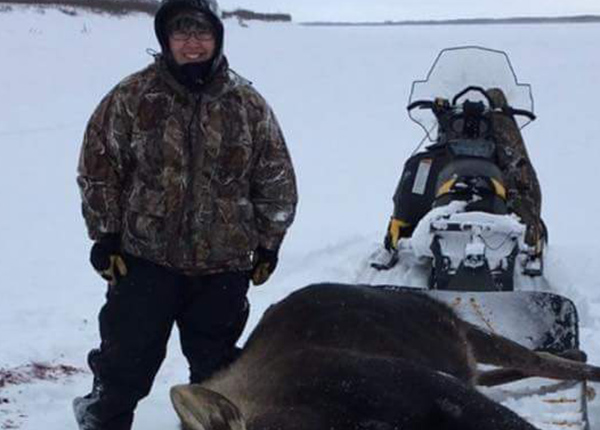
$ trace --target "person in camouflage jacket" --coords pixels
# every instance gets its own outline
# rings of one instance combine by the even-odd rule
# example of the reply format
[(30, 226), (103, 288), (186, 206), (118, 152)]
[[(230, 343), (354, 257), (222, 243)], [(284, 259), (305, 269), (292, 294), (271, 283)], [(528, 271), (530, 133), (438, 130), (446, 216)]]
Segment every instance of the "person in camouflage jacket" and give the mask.
[(164, 0), (155, 17), (155, 30), (163, 52), (153, 64), (123, 80), (104, 98), (90, 119), (83, 141), (78, 171), (83, 213), (92, 241), (91, 264), (110, 283), (107, 301), (100, 314), (101, 346), (90, 353), (89, 361), (95, 377), (92, 392), (73, 401), (76, 417), (81, 430), (130, 429), (137, 402), (147, 394), (165, 353), (165, 346), (174, 322), (179, 326), (183, 351), (190, 365), (191, 382), (199, 382), (232, 360), (236, 353), (235, 346), (248, 317), (247, 291), (250, 278), (254, 284), (263, 284), (276, 267), (280, 245), (294, 218), (297, 196), (295, 175), (282, 132), (270, 107), (250, 83), (231, 70), (223, 53), (223, 26), (215, 0)]
[[(495, 136), (498, 147), (498, 164), (504, 176), (507, 192), (507, 202), (509, 209), (520, 217), (527, 227), (526, 234), (526, 242), (540, 253), (547, 238), (547, 232), (541, 216), (542, 198), (541, 188), (535, 170), (531, 161), (518, 125), (513, 117), (495, 111), (492, 115), (492, 125), (495, 131)], [(492, 88), (487, 91), (493, 103), (495, 108), (501, 109), (508, 105), (505, 94), (499, 89)]]

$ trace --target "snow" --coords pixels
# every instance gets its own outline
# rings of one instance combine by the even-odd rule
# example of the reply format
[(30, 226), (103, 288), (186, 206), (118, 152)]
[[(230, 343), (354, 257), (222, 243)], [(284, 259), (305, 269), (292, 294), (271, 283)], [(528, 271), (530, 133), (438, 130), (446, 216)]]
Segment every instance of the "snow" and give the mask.
[[(600, 257), (597, 223), (600, 202), (593, 187), (600, 153), (600, 126), (594, 101), (599, 100), (597, 40), (600, 35), (599, 25), (546, 25), (337, 28), (302, 27), (289, 24), (253, 24), (245, 28), (228, 23), (226, 49), (233, 68), (252, 81), (272, 105), (284, 129), (296, 167), (301, 198), (296, 221), (285, 242), (277, 272), (265, 286), (251, 289), (252, 314), (244, 339), (267, 306), (308, 283), (323, 281), (354, 282), (365, 280), (362, 270), (379, 247), (392, 207), (391, 199), (402, 166), (422, 137), (422, 130), (409, 120), (405, 110), (412, 80), (424, 78), (440, 48), (476, 44), (507, 51), (521, 81), (532, 83), (539, 120), (525, 129), (525, 137), (544, 192), (544, 214), (551, 235), (545, 272), (553, 290), (574, 300), (581, 318), (581, 342), (592, 363), (600, 364), (600, 281), (596, 273)], [(0, 124), (0, 340), (0, 368), (15, 368), (35, 361), (86, 368), (86, 352), (98, 344), (96, 315), (104, 300), (105, 286), (88, 265), (88, 246), (74, 174), (84, 125), (102, 96), (123, 77), (152, 61), (145, 48), (158, 49), (150, 17), (139, 15), (120, 19), (84, 14), (72, 18), (58, 11), (17, 10), (0, 14), (0, 38), (2, 45)], [(70, 406), (72, 398), (87, 392), (92, 381), (89, 372), (63, 378), (0, 388), (0, 426), (31, 430), (76, 429)], [(134, 429), (175, 429), (177, 420), (168, 400), (168, 387), (186, 381), (187, 368), (174, 336), (151, 395), (139, 406)], [(423, 286), (427, 279), (417, 266), (408, 272), (402, 262), (391, 283)], [(600, 399), (590, 403), (593, 426), (600, 426)]]

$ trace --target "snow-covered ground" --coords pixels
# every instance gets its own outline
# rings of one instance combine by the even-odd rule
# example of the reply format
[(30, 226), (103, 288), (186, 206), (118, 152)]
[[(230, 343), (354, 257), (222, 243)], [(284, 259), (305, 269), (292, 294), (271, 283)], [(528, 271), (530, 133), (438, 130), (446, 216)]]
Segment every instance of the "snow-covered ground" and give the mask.
[[(582, 345), (593, 363), (600, 363), (600, 281), (595, 273), (600, 264), (599, 200), (594, 186), (600, 154), (600, 126), (596, 104), (600, 97), (598, 44), (600, 25), (386, 27), (374, 28), (322, 28), (277, 24), (250, 24), (249, 28), (227, 25), (227, 52), (234, 69), (251, 80), (272, 104), (284, 128), (297, 171), (301, 199), (297, 219), (283, 247), (279, 269), (267, 285), (251, 290), (252, 315), (245, 337), (268, 305), (306, 284), (319, 281), (355, 282), (361, 275), (359, 269), (379, 244), (391, 210), (391, 198), (403, 163), (421, 138), (421, 131), (405, 114), (411, 80), (424, 77), (437, 52), (445, 46), (476, 44), (507, 51), (521, 80), (533, 84), (538, 121), (524, 131), (544, 192), (544, 216), (549, 227), (551, 244), (547, 257), (547, 277), (554, 290), (573, 299), (580, 310)], [(142, 15), (119, 19), (90, 15), (71, 17), (60, 12), (15, 11), (0, 14), (1, 65), (0, 76), (0, 368), (11, 369), (33, 362), (70, 365), (84, 369), (87, 351), (98, 344), (96, 315), (104, 299), (105, 286), (88, 265), (89, 244), (81, 216), (75, 171), (82, 134), (87, 119), (102, 96), (123, 77), (152, 61), (145, 48), (157, 48), (150, 16)], [(70, 409), (71, 399), (88, 391), (92, 378), (87, 373), (46, 381), (0, 387), (0, 428), (63, 430), (76, 428)], [(134, 429), (175, 429), (177, 420), (168, 402), (168, 387), (186, 380), (186, 365), (174, 339), (151, 395), (139, 407)], [(592, 424), (600, 426), (600, 399), (591, 403)], [(424, 279), (406, 272), (398, 282), (419, 285)]]

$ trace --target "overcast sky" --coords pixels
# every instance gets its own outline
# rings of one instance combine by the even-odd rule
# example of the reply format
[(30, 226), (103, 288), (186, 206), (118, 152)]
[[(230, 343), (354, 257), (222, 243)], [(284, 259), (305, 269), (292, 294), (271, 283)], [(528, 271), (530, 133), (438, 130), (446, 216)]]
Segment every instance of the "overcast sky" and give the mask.
[(221, 7), (226, 10), (242, 7), (262, 12), (284, 12), (292, 14), (294, 21), (330, 20), (335, 21), (373, 21), (396, 20), (468, 18), (483, 17), (546, 16), (578, 15), (583, 14), (600, 14), (600, 0), (594, 0), (292, 0), (220, 0)]

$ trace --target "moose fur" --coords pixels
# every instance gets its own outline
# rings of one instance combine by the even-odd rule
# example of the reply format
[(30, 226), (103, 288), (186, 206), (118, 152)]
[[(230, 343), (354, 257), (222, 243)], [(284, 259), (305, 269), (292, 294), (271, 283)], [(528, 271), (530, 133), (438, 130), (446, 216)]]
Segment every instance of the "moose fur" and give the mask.
[[(458, 318), (449, 307), (419, 292), (405, 291), (400, 292), (359, 285), (316, 284), (297, 291), (268, 309), (248, 340), (240, 358), (228, 368), (200, 385), (174, 386), (171, 393), (174, 405), (185, 427), (194, 430), (451, 430), (522, 430), (535, 428), (511, 411), (487, 398), (474, 388), (478, 376), (476, 366), (477, 361), (506, 365), (512, 374), (573, 377), (570, 360), (558, 359), (558, 366), (544, 364), (544, 357), (499, 336), (486, 333)], [(575, 373), (577, 378), (599, 377), (599, 369), (577, 363), (586, 368)]]

